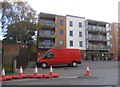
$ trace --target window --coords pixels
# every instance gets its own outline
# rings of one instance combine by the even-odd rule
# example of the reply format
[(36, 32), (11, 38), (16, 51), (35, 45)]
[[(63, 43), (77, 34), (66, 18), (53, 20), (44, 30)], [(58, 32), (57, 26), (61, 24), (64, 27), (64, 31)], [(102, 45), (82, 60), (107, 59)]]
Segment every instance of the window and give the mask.
[(69, 24), (69, 26), (73, 26), (73, 21), (70, 21)]
[(113, 47), (111, 43), (110, 45), (111, 49)]
[(83, 45), (82, 41), (79, 41), (79, 47), (82, 47), (82, 43)]
[(46, 46), (50, 46), (50, 42), (52, 41), (49, 40), (44, 40), (43, 45)]
[(63, 46), (64, 43), (63, 40), (60, 40), (60, 46)]
[(70, 36), (73, 36), (73, 31), (70, 31)]
[(82, 37), (82, 32), (79, 32), (79, 37)]
[(110, 37), (108, 35), (107, 40), (110, 40)]
[(110, 39), (112, 39), (112, 35), (110, 35)]
[(60, 25), (64, 25), (64, 21), (62, 20), (60, 20)]
[(45, 54), (44, 58), (47, 58), (45, 59), (49, 58), (53, 58), (54, 57), (54, 53), (53, 52), (49, 52)]
[(73, 41), (71, 39), (70, 44), (70, 46), (73, 46)]
[(82, 23), (80, 21), (79, 23), (79, 27), (82, 27)]
[(64, 34), (64, 30), (60, 30), (60, 35), (63, 35)]

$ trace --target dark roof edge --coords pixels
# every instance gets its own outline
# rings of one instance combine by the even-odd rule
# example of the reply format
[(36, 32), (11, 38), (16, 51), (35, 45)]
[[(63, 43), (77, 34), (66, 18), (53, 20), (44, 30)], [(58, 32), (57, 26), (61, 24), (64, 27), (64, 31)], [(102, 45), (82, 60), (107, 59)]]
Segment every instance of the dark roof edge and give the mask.
[(86, 21), (94, 21), (98, 22), (109, 23), (110, 25), (110, 22), (100, 21), (98, 20), (86, 19)]
[(85, 19), (85, 17), (76, 16), (70, 15), (66, 15), (66, 18), (68, 16), (72, 17), (81, 18)]
[(47, 13), (43, 12), (40, 12), (39, 15), (41, 14), (45, 14), (52, 15), (56, 16), (56, 14)]

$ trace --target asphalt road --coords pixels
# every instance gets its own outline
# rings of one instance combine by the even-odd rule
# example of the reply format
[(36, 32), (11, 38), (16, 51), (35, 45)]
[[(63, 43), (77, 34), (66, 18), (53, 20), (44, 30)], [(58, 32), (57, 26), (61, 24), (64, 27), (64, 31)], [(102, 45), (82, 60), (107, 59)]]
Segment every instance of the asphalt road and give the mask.
[[(23, 79), (13, 80), (5, 81), (1, 84), (4, 85), (118, 85), (118, 76), (119, 74), (120, 75), (119, 73), (118, 75), (118, 63), (117, 61), (82, 61), (82, 64), (78, 65), (78, 67), (70, 67), (64, 66), (54, 67), (53, 70), (54, 73), (59, 73), (60, 75), (61, 76), (57, 78), (53, 78), (51, 79), (52, 78), (36, 79)], [(88, 63), (90, 68), (90, 73), (91, 73), (89, 77), (85, 76), (86, 66)], [(24, 70), (24, 73), (34, 73), (34, 69), (35, 68), (31, 67), (26, 70)], [(49, 73), (49, 68), (45, 69), (43, 69), (39, 68), (39, 73)]]

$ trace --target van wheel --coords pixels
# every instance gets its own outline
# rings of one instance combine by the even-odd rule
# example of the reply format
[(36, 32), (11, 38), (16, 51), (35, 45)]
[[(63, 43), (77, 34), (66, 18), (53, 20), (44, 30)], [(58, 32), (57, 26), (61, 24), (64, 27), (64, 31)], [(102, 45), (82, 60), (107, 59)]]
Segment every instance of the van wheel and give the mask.
[(41, 66), (43, 69), (47, 67), (47, 63), (41, 63)]
[(77, 67), (77, 62), (73, 61), (75, 62), (72, 62), (72, 66), (75, 67)]

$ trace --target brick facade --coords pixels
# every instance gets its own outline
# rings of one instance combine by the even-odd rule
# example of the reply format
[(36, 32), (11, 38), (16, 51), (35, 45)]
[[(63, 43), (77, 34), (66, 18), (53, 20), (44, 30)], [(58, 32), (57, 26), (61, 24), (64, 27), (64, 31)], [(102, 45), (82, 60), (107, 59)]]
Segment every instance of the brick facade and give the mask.
[(24, 47), (24, 45), (18, 44), (2, 44), (3, 54), (3, 60), (2, 58), (3, 64), (7, 64), (12, 63), (12, 57), (15, 56), (19, 55), (19, 49)]

